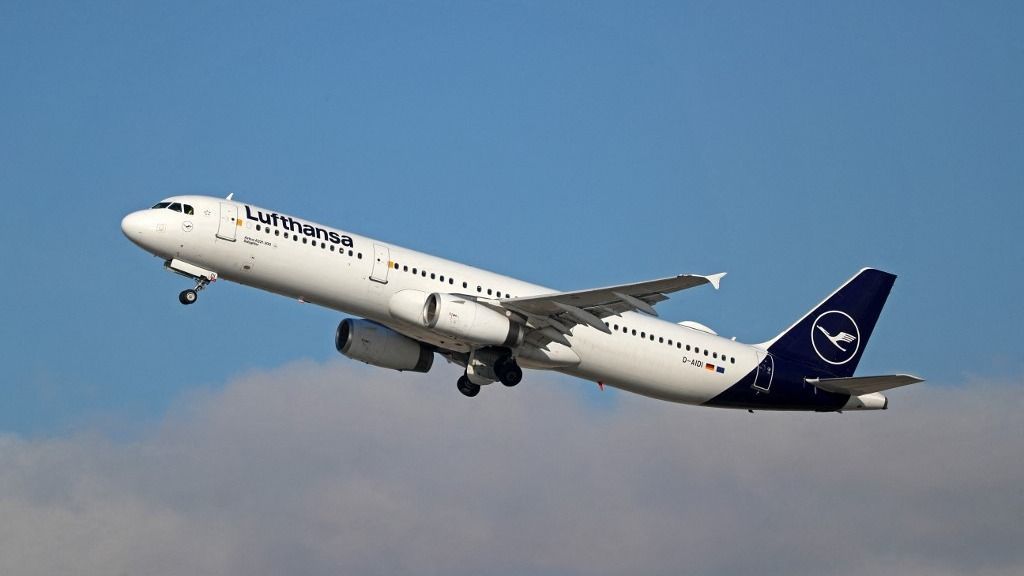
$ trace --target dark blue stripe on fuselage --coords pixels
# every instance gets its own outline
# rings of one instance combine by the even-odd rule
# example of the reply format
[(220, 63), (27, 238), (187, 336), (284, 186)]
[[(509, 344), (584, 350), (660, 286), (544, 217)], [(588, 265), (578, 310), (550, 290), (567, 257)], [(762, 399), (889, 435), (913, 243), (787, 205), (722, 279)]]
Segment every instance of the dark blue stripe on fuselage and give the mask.
[(848, 395), (827, 392), (805, 382), (804, 378), (810, 376), (808, 368), (775, 357), (773, 381), (767, 392), (754, 388), (756, 369), (747, 374), (737, 383), (703, 405), (714, 407), (771, 410), (816, 411), (835, 411), (841, 409), (849, 399)]

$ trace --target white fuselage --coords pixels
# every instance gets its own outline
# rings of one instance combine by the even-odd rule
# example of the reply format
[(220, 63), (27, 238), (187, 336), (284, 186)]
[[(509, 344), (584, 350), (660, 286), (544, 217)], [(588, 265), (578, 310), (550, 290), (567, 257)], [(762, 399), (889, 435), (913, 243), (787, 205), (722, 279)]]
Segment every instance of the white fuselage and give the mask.
[[(548, 288), (345, 231), (235, 201), (201, 196), (180, 196), (165, 200), (189, 206), (192, 214), (164, 209), (141, 210), (126, 217), (121, 227), (135, 244), (167, 261), (181, 261), (216, 273), (219, 277), (375, 321), (412, 338), (448, 351), (468, 352), (473, 345), (438, 334), (420, 324), (401, 320), (391, 313), (398, 293), (455, 293), (496, 300), (552, 293)], [(540, 351), (525, 342), (515, 353), (524, 367), (552, 369), (654, 398), (690, 404), (703, 404), (754, 371), (766, 354), (762, 348), (736, 342), (704, 331), (633, 312), (603, 318), (611, 334), (583, 325), (574, 326), (568, 336), (569, 349), (559, 344)]]

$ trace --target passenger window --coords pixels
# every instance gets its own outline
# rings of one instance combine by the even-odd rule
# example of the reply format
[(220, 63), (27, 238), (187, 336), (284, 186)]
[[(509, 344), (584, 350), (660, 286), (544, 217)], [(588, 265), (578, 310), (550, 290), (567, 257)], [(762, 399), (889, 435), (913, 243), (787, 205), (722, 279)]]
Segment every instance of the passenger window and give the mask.
[(184, 214), (189, 215), (194, 215), (194, 211), (192, 206), (190, 205), (185, 204), (184, 207)]
[(168, 209), (173, 211), (180, 212), (182, 211), (181, 204), (176, 202), (169, 205)]
[(640, 335), (641, 338), (646, 338), (646, 334), (645, 332), (641, 332)]
[(681, 349), (682, 347), (682, 343), (678, 342), (676, 342), (676, 345), (677, 349)]
[(634, 337), (637, 333), (635, 329), (632, 330), (632, 335), (634, 335)]
[(454, 281), (451, 277), (450, 279), (449, 277), (448, 282), (450, 285), (454, 284)]
[(277, 229), (274, 230), (274, 235), (277, 236), (281, 235), (280, 234), (280, 231)]
[(658, 339), (659, 343), (664, 343), (664, 339), (663, 337), (659, 337)]
[(362, 259), (362, 253), (360, 252), (361, 253), (357, 253), (357, 259)]
[(421, 276), (425, 278), (427, 277), (427, 273), (424, 269), (422, 272), (421, 270)]
[(256, 225), (256, 230), (259, 231), (263, 230), (261, 229), (261, 225), (259, 224)]
[(417, 268), (414, 267), (412, 270), (412, 274), (415, 275), (418, 273)]
[(487, 293), (488, 295), (492, 295), (492, 289), (488, 288), (487, 291)]
[(462, 285), (464, 289), (468, 288), (468, 284), (467, 282), (463, 282)]

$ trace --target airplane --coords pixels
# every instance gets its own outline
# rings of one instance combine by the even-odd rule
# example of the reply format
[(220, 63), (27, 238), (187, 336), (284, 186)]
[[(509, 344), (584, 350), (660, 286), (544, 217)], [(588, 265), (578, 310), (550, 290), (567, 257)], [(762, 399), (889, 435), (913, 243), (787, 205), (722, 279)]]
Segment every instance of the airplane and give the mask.
[(707, 285), (717, 290), (724, 273), (707, 275), (687, 274), (592, 289), (562, 292), (317, 223), (228, 198), (189, 195), (171, 197), (122, 218), (121, 229), (131, 242), (163, 260), (165, 268), (192, 280), (194, 286), (179, 293), (181, 304), (194, 305), (200, 292), (221, 278), (355, 316), (341, 320), (335, 334), (335, 347), (342, 355), (371, 365), (400, 371), (429, 372), (437, 354), (464, 369), (456, 388), (467, 397), (477, 396), (483, 386), (498, 382), (511, 388), (523, 379), (523, 368), (556, 371), (649, 397), (684, 404), (736, 409), (834, 412), (888, 409), (885, 390), (924, 381), (910, 374), (853, 376), (896, 277), (878, 269), (864, 268), (788, 328), (764, 343), (746, 344), (719, 336), (707, 326), (691, 321), (675, 323), (659, 318), (654, 306), (676, 292)]

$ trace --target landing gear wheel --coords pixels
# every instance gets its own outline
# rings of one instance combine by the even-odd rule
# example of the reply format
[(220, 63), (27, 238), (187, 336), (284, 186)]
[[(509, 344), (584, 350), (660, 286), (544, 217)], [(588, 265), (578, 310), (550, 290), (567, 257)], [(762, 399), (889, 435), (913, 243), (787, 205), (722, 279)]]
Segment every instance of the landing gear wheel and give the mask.
[(523, 377), (522, 369), (519, 367), (514, 358), (510, 358), (497, 362), (495, 369), (496, 374), (500, 382), (507, 387), (511, 387), (515, 386), (521, 382)]
[(480, 392), (480, 386), (471, 382), (467, 376), (463, 375), (458, 379), (457, 384), (458, 390), (464, 395), (468, 397), (474, 397)]
[(181, 304), (185, 305), (189, 305), (195, 303), (198, 297), (198, 294), (196, 290), (192, 289), (186, 289), (179, 294), (179, 300)]
[(191, 289), (186, 289), (179, 294), (179, 302), (184, 305), (190, 305), (196, 302), (198, 298), (198, 293), (204, 289), (212, 281), (205, 277), (198, 277), (196, 280), (196, 286)]

